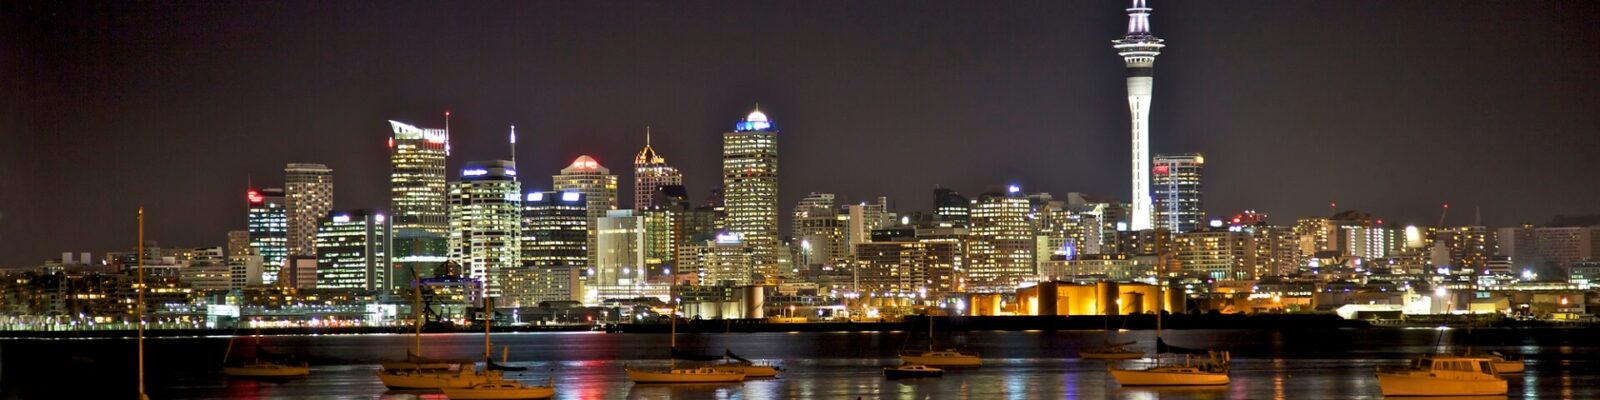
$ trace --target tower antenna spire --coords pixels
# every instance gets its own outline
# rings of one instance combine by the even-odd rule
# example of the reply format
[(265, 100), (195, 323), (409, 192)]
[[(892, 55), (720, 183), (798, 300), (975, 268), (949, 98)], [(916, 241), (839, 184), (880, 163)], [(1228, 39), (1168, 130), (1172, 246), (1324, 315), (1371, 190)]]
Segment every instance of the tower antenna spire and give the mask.
[(650, 147), (651, 145), (651, 127), (647, 124), (646, 131), (646, 147)]
[(515, 166), (516, 156), (516, 128), (513, 123), (510, 127), (509, 143), (510, 149), (510, 155), (511, 161)]
[(450, 146), (449, 142), (450, 132), (450, 119), (451, 113), (448, 109), (444, 111), (445, 127), (445, 148), (446, 156), (450, 155)]

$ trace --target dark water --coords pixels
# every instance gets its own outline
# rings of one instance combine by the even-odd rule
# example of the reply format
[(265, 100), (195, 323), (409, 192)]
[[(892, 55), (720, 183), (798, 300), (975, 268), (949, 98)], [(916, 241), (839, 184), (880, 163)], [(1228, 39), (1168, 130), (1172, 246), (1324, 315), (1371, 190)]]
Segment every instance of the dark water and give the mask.
[[(908, 343), (905, 333), (786, 333), (681, 334), (679, 346), (715, 354), (728, 347), (748, 358), (779, 361), (787, 370), (783, 378), (750, 381), (740, 384), (687, 386), (630, 384), (623, 374), (623, 365), (665, 365), (668, 335), (575, 333), (495, 334), (496, 358), (502, 345), (510, 346), (511, 364), (532, 367), (513, 377), (537, 383), (554, 373), (560, 399), (648, 399), (665, 398), (748, 399), (961, 398), (984, 399), (1089, 398), (1142, 399), (1363, 399), (1380, 397), (1372, 367), (1404, 364), (1411, 354), (1433, 351), (1438, 343), (1475, 343), (1477, 348), (1527, 355), (1527, 373), (1510, 377), (1511, 398), (1600, 399), (1600, 331), (1567, 329), (1515, 330), (1438, 331), (1429, 329), (1367, 329), (1271, 332), (1219, 330), (1166, 331), (1163, 336), (1174, 345), (1228, 349), (1234, 354), (1233, 384), (1217, 389), (1141, 389), (1120, 387), (1109, 379), (1104, 362), (1074, 359), (1078, 348), (1099, 345), (1104, 334), (1093, 331), (1027, 332), (975, 332), (940, 334), (941, 343), (955, 343), (983, 354), (985, 367), (950, 371), (943, 378), (885, 381), (878, 368), (896, 363), (895, 354)], [(281, 381), (227, 379), (216, 372), (229, 338), (147, 339), (148, 391), (154, 399), (273, 399), (326, 398), (443, 399), (440, 394), (387, 392), (374, 375), (378, 362), (403, 356), (413, 337), (404, 335), (270, 337), (261, 344), (270, 351), (294, 353), (313, 362), (312, 376)], [(0, 340), (0, 399), (133, 398), (136, 391), (134, 340)], [(482, 335), (442, 334), (424, 336), (424, 354), (437, 357), (476, 358), (482, 353)], [(1153, 331), (1120, 333), (1119, 340), (1138, 340), (1147, 351), (1153, 341)], [(242, 338), (235, 345), (236, 354), (250, 354), (252, 339)], [(926, 346), (925, 335), (908, 341), (913, 348)]]

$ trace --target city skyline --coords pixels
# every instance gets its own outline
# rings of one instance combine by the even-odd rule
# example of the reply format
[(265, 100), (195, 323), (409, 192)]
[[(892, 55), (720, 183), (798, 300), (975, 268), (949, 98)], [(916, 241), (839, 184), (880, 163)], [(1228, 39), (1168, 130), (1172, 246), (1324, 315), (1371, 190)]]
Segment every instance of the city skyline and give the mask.
[[(7, 93), (40, 94), (2, 119), (21, 141), (0, 159), (9, 186), (40, 189), (0, 193), (0, 266), (23, 267), (66, 251), (103, 253), (132, 247), (132, 208), (150, 207), (150, 239), (171, 247), (221, 244), (227, 231), (246, 228), (238, 190), (250, 178), (259, 188), (282, 187), (282, 167), (289, 162), (323, 163), (340, 175), (332, 209), (389, 208), (388, 119), (442, 127), (444, 110), (454, 111), (450, 182), (464, 161), (502, 158), (504, 125), (523, 124), (522, 169), (535, 178), (555, 173), (577, 155), (590, 154), (617, 169), (644, 144), (637, 129), (654, 125), (654, 147), (681, 169), (693, 203), (719, 181), (719, 136), (756, 102), (784, 125), (779, 215), (811, 192), (837, 193), (845, 203), (888, 196), (900, 210), (932, 210), (932, 189), (940, 186), (975, 195), (994, 185), (1018, 184), (1027, 192), (1080, 192), (1126, 202), (1127, 112), (1116, 80), (1122, 66), (1105, 54), (1106, 41), (1124, 28), (1115, 22), (1126, 3), (1042, 5), (1052, 10), (1017, 22), (1042, 29), (1047, 16), (1080, 18), (1046, 33), (1020, 29), (985, 36), (994, 19), (1032, 9), (1019, 4), (994, 10), (945, 3), (883, 25), (850, 26), (844, 36), (901, 35), (894, 29), (918, 23), (950, 27), (929, 37), (958, 37), (949, 49), (800, 42), (800, 36), (822, 32), (816, 28), (751, 26), (799, 49), (763, 48), (751, 66), (738, 57), (709, 57), (737, 67), (734, 82), (694, 89), (662, 83), (651, 97), (626, 94), (608, 85), (689, 73), (672, 69), (642, 78), (567, 70), (573, 67), (523, 59), (536, 69), (607, 88), (587, 95), (568, 87), (511, 108), (494, 101), (516, 92), (487, 87), (516, 75), (511, 68), (480, 76), (456, 71), (447, 84), (420, 79), (431, 68), (391, 71), (356, 88), (238, 88), (239, 92), (200, 92), (199, 98), (233, 98), (286, 89), (315, 100), (302, 105), (178, 99), (176, 84), (112, 82), (121, 91), (151, 94), (168, 106), (128, 105), (87, 88), (51, 81), (39, 67), (86, 51), (67, 40), (20, 49), (46, 60), (2, 67), (23, 71), (24, 89)], [(1597, 43), (1596, 29), (1554, 17), (1558, 12), (1598, 15), (1596, 5), (1470, 5), (1440, 11), (1456, 18), (1408, 22), (1426, 27), (1474, 31), (1466, 22), (1512, 8), (1527, 12), (1528, 19), (1504, 19), (1504, 37), (1488, 41), (1526, 52), (1518, 63), (1460, 66), (1467, 71), (1439, 71), (1441, 60), (1489, 55), (1466, 45), (1442, 46), (1383, 30), (1355, 35), (1382, 38), (1375, 48), (1324, 42), (1313, 47), (1340, 49), (1345, 70), (1311, 70), (1326, 58), (1261, 50), (1295, 41), (1283, 37), (1250, 44), (1229, 40), (1262, 31), (1239, 20), (1291, 16), (1274, 24), (1305, 24), (1304, 31), (1277, 31), (1301, 40), (1319, 40), (1310, 11), (1347, 12), (1322, 5), (1277, 5), (1261, 10), (1241, 3), (1219, 8), (1252, 10), (1244, 19), (1201, 5), (1159, 1), (1153, 19), (1159, 35), (1179, 43), (1162, 55), (1160, 105), (1152, 116), (1152, 153), (1202, 152), (1208, 156), (1205, 213), (1224, 216), (1249, 208), (1269, 213), (1280, 225), (1300, 217), (1326, 215), (1330, 204), (1370, 212), (1396, 222), (1431, 226), (1442, 202), (1458, 208), (1447, 225), (1462, 225), (1480, 205), (1485, 225), (1496, 227), (1600, 211), (1597, 170), (1582, 168), (1582, 149), (1600, 148), (1600, 119), (1580, 111), (1592, 108), (1596, 55), (1569, 50)], [(129, 67), (89, 66), (66, 75), (155, 69), (157, 80), (229, 62), (228, 54), (202, 54), (198, 62), (137, 60), (139, 50), (177, 51), (206, 44), (180, 41), (166, 47), (103, 38), (82, 46), (112, 49), (101, 61), (135, 58)], [(766, 34), (723, 37), (700, 31), (652, 39), (644, 28), (632, 28), (620, 38), (583, 38), (606, 45), (618, 41), (660, 41), (700, 56), (712, 50), (681, 43), (698, 35), (713, 35), (717, 44), (756, 44)], [(870, 55), (857, 65), (817, 72), (775, 65), (792, 58), (819, 57), (834, 48)], [(1516, 83), (1550, 86), (1522, 89), (1465, 79), (1537, 66), (1558, 57), (1571, 68), (1533, 77), (1493, 76)], [(117, 105), (80, 123), (46, 106), (81, 98)], [(237, 78), (315, 73), (278, 64), (276, 68), (209, 76), (213, 84), (249, 86)], [(1366, 51), (1405, 56), (1401, 76), (1359, 76), (1395, 66), (1390, 62), (1352, 60)], [(1424, 4), (1370, 4), (1375, 21), (1390, 21)], [(944, 65), (895, 78), (896, 55)], [(648, 14), (668, 6), (645, 5), (625, 19), (653, 26), (678, 24)], [(550, 18), (596, 18), (604, 7), (562, 6)], [(870, 88), (812, 87), (829, 72), (839, 73)], [(783, 6), (756, 3), (698, 19), (726, 19)], [(628, 57), (599, 49), (595, 65), (617, 68)], [(1529, 44), (1524, 39), (1562, 33), (1577, 37), (1573, 42)], [(559, 53), (525, 41), (518, 58)], [(1288, 89), (1251, 86), (1246, 74), (1271, 78)], [(1298, 81), (1330, 75), (1361, 89)], [(528, 179), (521, 192), (552, 190), (543, 179)], [(262, 119), (285, 119), (305, 132), (289, 132)], [(866, 19), (886, 5), (849, 9)], [(484, 30), (451, 24), (460, 35), (485, 35)], [(125, 147), (152, 155), (129, 163)], [(904, 92), (914, 86), (946, 79), (957, 82)], [(344, 96), (381, 96), (385, 101), (362, 103)], [(195, 116), (156, 122), (145, 114)], [(1496, 115), (1468, 115), (1460, 107), (1479, 107)], [(562, 31), (545, 19), (528, 29)], [(697, 61), (687, 55), (672, 63), (686, 70)], [(1413, 108), (1420, 103), (1446, 103), (1445, 109)], [(130, 28), (102, 20), (106, 31)], [(1452, 31), (1452, 37), (1476, 37), (1482, 33)], [(173, 18), (135, 13), (129, 19)], [(585, 111), (568, 114), (568, 99)], [(178, 35), (181, 27), (148, 35)], [(1022, 41), (981, 49), (992, 41)], [(1521, 89), (1542, 97), (1518, 98)], [(276, 33), (232, 31), (244, 36)]]

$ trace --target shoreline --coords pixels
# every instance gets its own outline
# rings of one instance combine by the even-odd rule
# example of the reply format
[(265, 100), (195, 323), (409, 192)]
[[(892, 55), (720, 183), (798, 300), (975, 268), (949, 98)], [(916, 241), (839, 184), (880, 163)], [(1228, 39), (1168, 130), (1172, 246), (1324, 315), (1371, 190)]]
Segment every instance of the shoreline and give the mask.
[[(1246, 315), (1180, 315), (1163, 315), (1160, 328), (1178, 330), (1207, 329), (1271, 331), (1321, 329), (1392, 329), (1449, 327), (1464, 328), (1466, 323), (1409, 322), (1399, 321), (1375, 323), (1362, 320), (1347, 320), (1334, 315), (1276, 314)], [(1004, 316), (933, 317), (936, 330), (949, 332), (984, 331), (1076, 331), (1112, 329), (1155, 330), (1155, 316), (1146, 314), (1126, 316)], [(920, 316), (912, 316), (896, 322), (827, 322), (781, 323), (758, 319), (718, 320), (680, 320), (676, 330), (680, 333), (835, 332), (889, 332), (927, 329), (927, 320)], [(663, 322), (642, 324), (595, 325), (499, 326), (491, 330), (498, 333), (575, 332), (634, 333), (656, 334), (669, 332), (672, 328)], [(263, 336), (310, 335), (405, 335), (414, 332), (408, 327), (297, 327), (293, 328), (262, 328), (258, 333)], [(135, 337), (135, 330), (69, 330), (65, 331), (0, 331), (0, 340), (52, 339), (56, 340), (95, 339), (130, 339)], [(252, 336), (257, 333), (253, 330), (217, 329), (149, 329), (145, 331), (146, 338), (174, 338)], [(1519, 328), (1589, 329), (1600, 327), (1596, 325), (1567, 325), (1535, 321), (1501, 321), (1478, 326), (1480, 329)], [(423, 333), (482, 333), (481, 329), (463, 327), (448, 329), (425, 329)]]

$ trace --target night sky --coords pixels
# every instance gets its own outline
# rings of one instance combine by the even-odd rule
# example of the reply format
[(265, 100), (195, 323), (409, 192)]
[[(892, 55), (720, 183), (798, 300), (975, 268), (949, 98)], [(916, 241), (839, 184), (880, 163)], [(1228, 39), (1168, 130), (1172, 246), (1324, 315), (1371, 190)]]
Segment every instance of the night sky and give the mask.
[[(899, 210), (927, 210), (936, 184), (973, 194), (993, 185), (1019, 183), (1027, 192), (1080, 193), (1127, 200), (1128, 119), (1121, 61), (1109, 44), (1125, 30), (1124, 1), (620, 2), (119, 2), (103, 4), (27, 0), (0, 4), (0, 266), (28, 267), (64, 252), (132, 250), (135, 207), (147, 206), (147, 238), (168, 247), (223, 245), (227, 230), (244, 229), (246, 177), (261, 187), (281, 187), (285, 162), (322, 162), (335, 170), (335, 209), (388, 207), (388, 118), (435, 128), (452, 111), (453, 171), (464, 161), (505, 158), (507, 124), (517, 124), (524, 189), (549, 189), (549, 176), (581, 154), (592, 154), (624, 182), (619, 204), (631, 204), (631, 162), (650, 124), (658, 151), (683, 171), (694, 202), (720, 181), (720, 137), (757, 102), (781, 127), (781, 220), (806, 192), (831, 192), (853, 201), (888, 195)], [(1600, 1), (1176, 1), (1154, 0), (1153, 31), (1169, 44), (1157, 60), (1152, 136), (1155, 153), (1202, 152), (1207, 156), (1205, 209), (1215, 215), (1256, 208), (1281, 223), (1328, 212), (1329, 201), (1403, 223), (1435, 224), (1441, 202), (1453, 205), (1448, 224), (1469, 224), (1476, 205), (1489, 226), (1544, 221), (1557, 214), (1600, 213)]]

